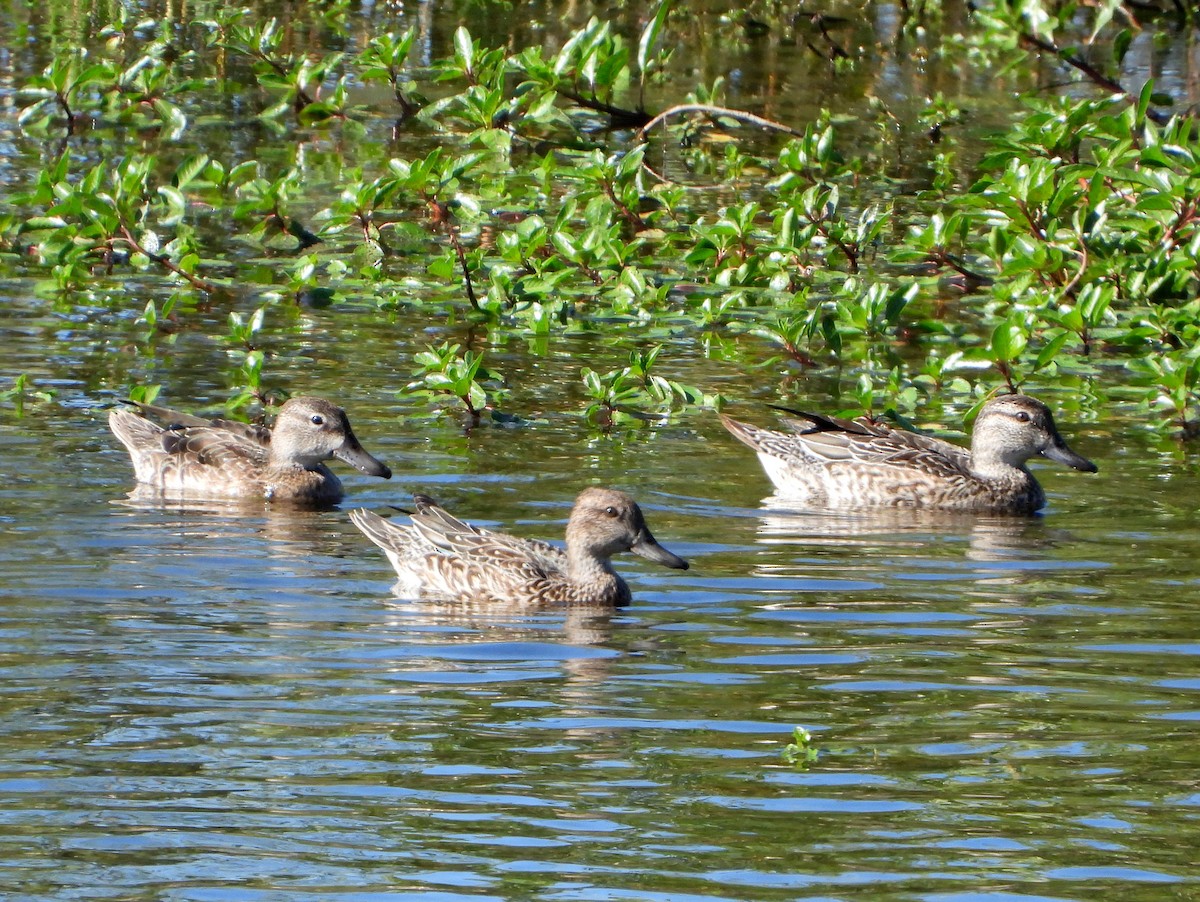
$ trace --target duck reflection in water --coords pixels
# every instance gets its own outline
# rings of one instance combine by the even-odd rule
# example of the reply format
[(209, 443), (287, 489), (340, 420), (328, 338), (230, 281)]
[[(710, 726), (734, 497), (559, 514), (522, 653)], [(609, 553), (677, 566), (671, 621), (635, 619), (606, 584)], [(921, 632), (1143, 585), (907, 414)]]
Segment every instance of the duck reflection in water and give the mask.
[(835, 511), (798, 508), (790, 495), (773, 494), (761, 501), (759, 541), (765, 544), (789, 544), (799, 540), (811, 545), (840, 547), (897, 544), (897, 554), (905, 556), (934, 544), (956, 543), (965, 540), (968, 546), (965, 557), (978, 561), (1010, 561), (1014, 558), (1047, 549), (1070, 538), (1064, 531), (1049, 529), (1041, 518), (982, 515), (952, 511), (889, 508)]

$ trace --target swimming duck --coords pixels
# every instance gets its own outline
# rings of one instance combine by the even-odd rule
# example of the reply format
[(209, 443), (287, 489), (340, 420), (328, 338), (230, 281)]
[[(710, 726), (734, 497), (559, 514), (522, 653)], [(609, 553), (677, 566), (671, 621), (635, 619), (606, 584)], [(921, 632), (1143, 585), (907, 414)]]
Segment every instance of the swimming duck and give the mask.
[[(303, 396), (289, 399), (280, 409), (272, 428), (222, 419), (205, 419), (165, 408), (134, 402), (139, 412), (114, 407), (109, 414), (109, 427), (130, 453), (138, 481), (171, 498), (240, 499), (253, 497), (312, 504), (333, 504), (343, 499), (343, 484), (323, 462), (335, 456), (368, 475), (391, 478), (390, 469), (363, 449), (342, 409), (323, 399)], [(153, 423), (147, 416), (158, 418), (166, 427)]]
[(615, 606), (628, 604), (631, 598), (627, 583), (612, 569), (611, 556), (627, 550), (670, 568), (688, 569), (688, 563), (660, 545), (647, 528), (641, 509), (628, 494), (611, 489), (592, 487), (579, 494), (566, 527), (566, 551), (541, 541), (520, 538), (475, 527), (452, 516), (426, 495), (413, 495), (417, 511), (411, 515), (411, 525), (399, 526), (363, 508), (349, 514), (355, 525), (386, 554), (400, 578), (401, 589), (407, 593), (439, 596), (461, 601), (537, 606), (609, 604)]
[(811, 503), (835, 507), (891, 506), (1002, 513), (1031, 513), (1045, 506), (1045, 494), (1025, 463), (1038, 454), (1084, 472), (1097, 472), (1096, 465), (1071, 450), (1058, 432), (1050, 410), (1041, 402), (1027, 395), (1012, 394), (995, 397), (983, 406), (974, 424), (970, 450), (939, 439), (901, 430), (867, 417), (849, 420), (790, 410), (799, 419), (788, 421), (794, 433), (776, 432), (722, 417), (725, 428), (755, 451), (778, 493)]

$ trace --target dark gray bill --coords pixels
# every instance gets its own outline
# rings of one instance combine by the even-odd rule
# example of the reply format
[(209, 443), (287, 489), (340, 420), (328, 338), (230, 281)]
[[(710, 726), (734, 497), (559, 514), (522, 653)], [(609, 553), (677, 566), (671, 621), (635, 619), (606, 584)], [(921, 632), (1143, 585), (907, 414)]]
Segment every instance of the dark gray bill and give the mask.
[(391, 469), (364, 450), (353, 433), (348, 433), (341, 447), (334, 452), (334, 456), (368, 475), (391, 479)]
[(1097, 472), (1098, 468), (1094, 463), (1074, 452), (1061, 439), (1047, 448), (1041, 453), (1045, 457), (1078, 470), (1092, 473)]
[(673, 569), (688, 569), (689, 565), (686, 561), (669, 551), (659, 544), (648, 530), (643, 529), (630, 549), (634, 553), (654, 562)]

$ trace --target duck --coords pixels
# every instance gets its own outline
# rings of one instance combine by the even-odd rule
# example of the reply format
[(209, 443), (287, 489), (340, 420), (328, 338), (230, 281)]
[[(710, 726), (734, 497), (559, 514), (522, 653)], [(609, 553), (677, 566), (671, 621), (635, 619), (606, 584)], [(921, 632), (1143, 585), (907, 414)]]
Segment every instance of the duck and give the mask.
[(660, 545), (648, 528), (639, 505), (628, 494), (611, 488), (589, 487), (578, 495), (567, 523), (565, 550), (545, 542), (516, 537), (471, 525), (451, 515), (426, 494), (413, 495), (416, 512), (410, 513), (411, 525), (398, 525), (364, 508), (350, 512), (352, 523), (384, 552), (400, 578), (398, 588), (403, 594), (431, 596), (475, 604), (491, 603), (510, 607), (605, 606), (619, 607), (631, 603), (631, 589), (611, 565), (611, 556), (627, 550), (668, 568), (687, 570), (689, 563)]
[(109, 428), (130, 453), (137, 481), (169, 499), (261, 499), (317, 505), (332, 505), (342, 500), (345, 491), (339, 478), (323, 462), (335, 457), (371, 476), (391, 479), (391, 470), (361, 446), (343, 409), (324, 399), (299, 395), (283, 403), (271, 428), (224, 419), (206, 419), (163, 407), (127, 400), (137, 410), (115, 407), (109, 411)]
[(983, 405), (973, 426), (970, 449), (943, 440), (899, 429), (868, 416), (850, 420), (782, 408), (796, 418), (787, 422), (792, 431), (785, 433), (757, 427), (722, 415), (722, 424), (732, 435), (755, 451), (779, 496), (809, 504), (838, 508), (907, 507), (984, 513), (1027, 514), (1041, 510), (1046, 502), (1044, 491), (1025, 463), (1038, 455), (1083, 472), (1097, 473), (1097, 466), (1071, 449), (1057, 430), (1051, 411), (1043, 402), (1024, 394), (1007, 394), (994, 397)]

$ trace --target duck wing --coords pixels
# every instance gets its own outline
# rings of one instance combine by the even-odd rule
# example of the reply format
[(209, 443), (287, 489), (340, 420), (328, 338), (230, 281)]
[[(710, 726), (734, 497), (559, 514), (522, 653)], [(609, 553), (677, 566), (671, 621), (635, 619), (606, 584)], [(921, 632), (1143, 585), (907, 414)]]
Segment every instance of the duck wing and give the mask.
[(786, 421), (798, 440), (811, 452), (826, 462), (847, 462), (868, 465), (893, 465), (942, 477), (970, 476), (971, 455), (968, 449), (940, 439), (896, 428), (879, 419), (864, 417), (849, 420), (785, 408), (777, 408), (797, 417)]
[(158, 421), (166, 429), (172, 431), (189, 428), (220, 430), (244, 437), (265, 447), (269, 445), (272, 431), (265, 426), (221, 418), (204, 418), (163, 406), (154, 405), (123, 398), (122, 402), (135, 407), (145, 416)]
[(793, 416), (782, 418), (784, 423), (797, 435), (809, 435), (822, 432), (843, 433), (868, 436), (875, 435), (886, 435), (893, 430), (883, 421), (867, 415), (851, 420), (774, 405), (770, 405), (774, 409)]
[(163, 451), (170, 456), (198, 465), (216, 467), (251, 465), (255, 467), (267, 466), (268, 458), (267, 444), (253, 434), (212, 425), (196, 426), (175, 426), (164, 428), (159, 437)]
[(437, 548), (457, 556), (474, 565), (502, 569), (514, 574), (519, 570), (523, 578), (534, 579), (542, 578), (565, 571), (566, 559), (564, 552), (548, 543), (520, 538), (474, 526), (451, 515), (428, 496), (418, 494), (413, 496), (418, 511), (410, 517), (414, 527), (424, 539)]

